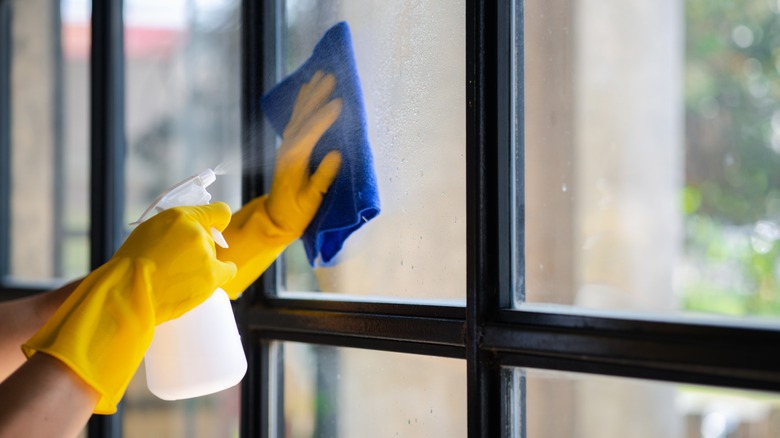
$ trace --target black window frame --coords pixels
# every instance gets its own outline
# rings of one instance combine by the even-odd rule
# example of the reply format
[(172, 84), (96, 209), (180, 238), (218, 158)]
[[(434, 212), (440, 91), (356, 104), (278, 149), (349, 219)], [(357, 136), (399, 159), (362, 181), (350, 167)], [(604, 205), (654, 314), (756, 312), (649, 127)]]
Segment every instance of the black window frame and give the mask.
[[(770, 347), (780, 344), (780, 326), (752, 321), (700, 320), (684, 317), (648, 315), (626, 315), (580, 309), (540, 310), (536, 308), (512, 309), (513, 295), (518, 283), (512, 262), (523, 276), (523, 189), (511, 190), (515, 168), (523, 181), (522, 131), (516, 136), (519, 145), (512, 146), (513, 117), (523, 129), (522, 64), (512, 73), (513, 22), (521, 27), (524, 19), (521, 0), (466, 0), (466, 72), (467, 256), (466, 307), (410, 303), (380, 303), (284, 298), (276, 295), (277, 267), (271, 269), (234, 305), (250, 367), (242, 384), (241, 437), (272, 437), (272, 425), (283, 421), (277, 381), (281, 374), (273, 341), (288, 341), (445, 357), (467, 361), (468, 437), (500, 437), (504, 426), (502, 367), (525, 367), (780, 392), (780, 354)], [(122, 0), (93, 1), (91, 68), (91, 267), (96, 267), (108, 259), (121, 241), (124, 169), (124, 80)], [(265, 70), (277, 52), (276, 24), (281, 14), (280, 2), (245, 0), (241, 3), (242, 77), (242, 150), (255, 162), (272, 161), (272, 134), (264, 130), (258, 97), (269, 87), (273, 72)], [(0, 0), (0, 238), (7, 243), (10, 155), (10, 26), (12, 15), (9, 0)], [(0, 293), (4, 299), (40, 292), (46, 289), (16, 285), (8, 281), (8, 250), (6, 244), (0, 245)], [(115, 416), (94, 416), (88, 427), (90, 437), (121, 437), (121, 409)], [(261, 164), (246, 171), (242, 177), (243, 200), (249, 200), (266, 191), (269, 175), (256, 173)], [(512, 90), (516, 89), (519, 101), (511, 101)], [(517, 42), (522, 48), (522, 28)]]
[[(467, 302), (465, 308), (434, 305), (305, 300), (276, 297), (276, 270), (271, 269), (242, 302), (237, 314), (251, 359), (258, 365), (251, 367), (242, 387), (242, 436), (270, 437), (267, 424), (281, 420), (275, 405), (273, 374), (275, 360), (268, 346), (274, 341), (291, 341), (466, 359), (467, 365), (468, 437), (499, 437), (504, 429), (502, 367), (524, 367), (768, 391), (780, 391), (780, 355), (770, 348), (780, 340), (779, 327), (754, 321), (698, 320), (693, 318), (643, 314), (627, 315), (583, 309), (540, 310), (531, 306), (513, 310), (514, 291), (521, 287), (524, 265), (523, 237), (524, 203), (523, 186), (510, 190), (517, 170), (517, 181), (523, 181), (523, 62), (512, 73), (512, 37), (522, 52), (523, 1), (466, 0), (466, 72), (467, 253)], [(275, 5), (260, 6), (245, 0), (242, 15), (244, 124), (245, 153), (261, 150), (262, 128), (262, 117), (256, 105), (271, 73), (257, 70), (271, 64), (277, 44), (274, 21), (279, 15)], [(263, 192), (261, 184), (245, 194), (247, 200)], [(520, 132), (512, 134), (514, 116)], [(513, 88), (520, 101), (511, 101)], [(519, 144), (514, 149), (511, 143), (514, 137)]]

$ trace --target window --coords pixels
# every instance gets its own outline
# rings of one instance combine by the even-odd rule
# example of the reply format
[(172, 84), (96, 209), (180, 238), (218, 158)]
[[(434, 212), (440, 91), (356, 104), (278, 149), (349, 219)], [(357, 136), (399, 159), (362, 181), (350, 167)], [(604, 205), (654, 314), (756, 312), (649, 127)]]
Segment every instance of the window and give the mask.
[(299, 249), (286, 252), (282, 282), (284, 292), (319, 292), (390, 298), (465, 301), (466, 234), (465, 163), (465, 89), (461, 86), (465, 68), (465, 10), (462, 1), (446, 4), (437, 1), (416, 5), (405, 2), (319, 2), (290, 1), (280, 3), (282, 20), (275, 26), (279, 49), (274, 55), (271, 81), (279, 81), (303, 63), (326, 30), (340, 21), (346, 21), (350, 26), (364, 99), (383, 212), (349, 238), (334, 265), (313, 270), (307, 267), (303, 251)]
[[(88, 75), (86, 60), (89, 46), (88, 27), (84, 27), (87, 8), (86, 2), (73, 2), (73, 7), (62, 11), (52, 2), (35, 1), (31, 2), (9, 1), (5, 6), (9, 17), (7, 22), (8, 68), (7, 127), (4, 131), (8, 141), (7, 204), (7, 262), (3, 272), (16, 283), (38, 282), (81, 275), (88, 269), (87, 211), (88, 189), (85, 174), (88, 167), (87, 141), (88, 117), (87, 95)], [(77, 16), (82, 17), (82, 27), (76, 30), (70, 25)]]
[[(336, 266), (312, 269), (294, 244), (234, 306), (250, 366), (240, 388), (200, 400), (160, 404), (146, 393), (140, 373), (119, 414), (91, 420), (89, 437), (146, 436), (145, 425), (173, 436), (236, 434), (244, 437), (379, 436), (561, 437), (574, 436), (776, 436), (780, 359), (772, 347), (780, 341), (777, 319), (777, 133), (778, 129), (777, 4), (764, 1), (604, 2), (560, 1), (313, 1), (85, 1), (0, 0), (0, 263), (4, 298), (43, 291), (57, 279), (81, 274), (108, 258), (127, 232), (126, 226), (164, 186), (224, 159), (242, 162), (241, 171), (225, 179), (215, 196), (236, 206), (266, 191), (276, 141), (259, 108), (260, 95), (302, 62), (326, 28), (343, 19), (351, 25), (384, 211), (354, 235)], [(32, 129), (26, 114), (34, 111), (45, 129)], [(21, 225), (44, 229), (27, 242)]]

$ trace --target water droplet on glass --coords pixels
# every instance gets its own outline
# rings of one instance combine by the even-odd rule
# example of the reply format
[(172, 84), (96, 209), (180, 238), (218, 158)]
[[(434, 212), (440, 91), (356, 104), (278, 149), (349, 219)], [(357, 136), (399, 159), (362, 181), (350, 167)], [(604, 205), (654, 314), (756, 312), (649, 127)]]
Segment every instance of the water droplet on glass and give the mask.
[(567, 192), (568, 188), (566, 184), (564, 183), (561, 188), (562, 192)]

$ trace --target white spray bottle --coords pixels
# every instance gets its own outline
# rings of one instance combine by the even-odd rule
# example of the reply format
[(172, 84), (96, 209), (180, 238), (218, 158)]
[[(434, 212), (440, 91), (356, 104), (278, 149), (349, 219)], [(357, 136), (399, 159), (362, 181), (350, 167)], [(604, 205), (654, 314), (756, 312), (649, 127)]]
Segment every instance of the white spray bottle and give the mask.
[[(247, 364), (228, 295), (222, 289), (218, 289), (206, 301), (178, 318), (158, 325), (144, 360), (148, 387), (153, 394), (164, 400), (186, 399), (211, 394), (239, 384), (247, 369)], [(214, 170), (208, 169), (179, 183), (159, 196), (146, 210), (135, 224), (142, 222), (154, 213), (176, 206), (207, 204), (212, 197), (205, 188), (215, 181), (219, 166)], [(216, 244), (227, 248), (223, 235), (215, 228), (211, 229)]]

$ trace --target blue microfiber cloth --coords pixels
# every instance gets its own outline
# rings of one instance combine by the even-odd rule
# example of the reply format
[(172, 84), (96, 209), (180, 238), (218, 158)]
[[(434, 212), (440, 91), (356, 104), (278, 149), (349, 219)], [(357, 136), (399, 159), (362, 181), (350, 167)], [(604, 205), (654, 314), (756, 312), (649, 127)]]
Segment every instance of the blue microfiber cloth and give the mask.
[(327, 265), (341, 249), (346, 239), (364, 224), (380, 213), (380, 207), (377, 184), (368, 137), (365, 112), (361, 88), (353, 53), (351, 36), (347, 22), (340, 22), (327, 31), (317, 44), (310, 58), (294, 72), (261, 97), (261, 109), (280, 137), (291, 116), (294, 103), (301, 86), (309, 81), (317, 70), (335, 75), (337, 85), (331, 97), (343, 99), (342, 111), (338, 119), (321, 138), (313, 151), (309, 171), (315, 170), (327, 152), (337, 149), (341, 152), (342, 165), (339, 173), (326, 195), (318, 212), (304, 233), (302, 239), (309, 262), (313, 266), (319, 255), (321, 265)]

